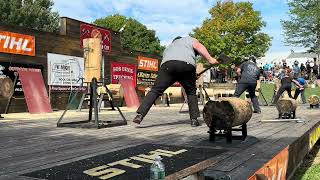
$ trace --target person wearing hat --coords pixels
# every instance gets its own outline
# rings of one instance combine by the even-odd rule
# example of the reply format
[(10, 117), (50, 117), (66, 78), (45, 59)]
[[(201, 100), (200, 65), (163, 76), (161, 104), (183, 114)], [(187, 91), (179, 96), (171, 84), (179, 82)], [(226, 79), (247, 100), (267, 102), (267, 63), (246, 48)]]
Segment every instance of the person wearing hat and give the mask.
[(234, 95), (236, 97), (240, 97), (242, 93), (246, 91), (247, 90), (249, 94), (249, 96), (253, 105), (254, 113), (261, 113), (261, 111), (258, 100), (257, 96), (255, 94), (257, 84), (257, 80), (259, 80), (260, 75), (260, 71), (257, 65), (256, 64), (256, 59), (254, 56), (250, 56), (248, 60), (242, 63), (239, 68), (236, 69), (236, 71), (240, 77), (240, 79), (238, 82)]
[(191, 126), (194, 127), (200, 125), (197, 119), (200, 115), (198, 104), (198, 101), (196, 93), (196, 81), (197, 77), (196, 72), (196, 56), (198, 53), (204, 57), (210, 64), (218, 64), (219, 62), (209, 54), (205, 46), (200, 43), (197, 39), (196, 39), (189, 36), (185, 37), (177, 37), (173, 40), (171, 44), (167, 46), (163, 53), (163, 57), (158, 75), (154, 85), (143, 100), (139, 108), (138, 108), (136, 117), (133, 120), (133, 122), (139, 125), (148, 112), (156, 99), (170, 86), (177, 81), (180, 83), (185, 90), (187, 95), (189, 109), (189, 113), (191, 121)]

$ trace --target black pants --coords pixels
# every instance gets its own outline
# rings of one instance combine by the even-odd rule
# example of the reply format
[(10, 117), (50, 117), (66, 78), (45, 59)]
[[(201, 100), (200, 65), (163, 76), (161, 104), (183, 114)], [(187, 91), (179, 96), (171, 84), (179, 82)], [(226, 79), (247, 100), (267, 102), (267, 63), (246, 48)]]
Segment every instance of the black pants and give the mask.
[(287, 91), (289, 97), (292, 98), (293, 98), (291, 92), (291, 85), (281, 85), (278, 91), (277, 92), (273, 102), (274, 104), (277, 103), (277, 102), (284, 91)]
[(188, 101), (189, 110), (190, 118), (195, 119), (200, 116), (200, 115), (196, 93), (196, 68), (192, 65), (182, 61), (170, 60), (172, 61), (165, 62), (161, 67), (159, 71), (158, 76), (155, 82), (155, 84), (150, 91), (143, 100), (142, 103), (136, 112), (145, 116), (148, 112), (155, 101), (167, 88), (177, 81), (182, 85), (186, 92)]
[(236, 88), (234, 96), (236, 97), (240, 97), (242, 93), (246, 90), (248, 90), (249, 94), (249, 96), (251, 100), (254, 110), (255, 111), (259, 112), (261, 111), (258, 100), (257, 96), (255, 95), (255, 91), (257, 84), (255, 83), (238, 83)]
[(307, 103), (306, 102), (305, 93), (304, 95), (304, 90), (305, 89), (301, 90), (298, 88), (296, 88), (295, 93), (293, 98), (296, 99), (297, 99), (300, 93), (301, 93), (301, 99), (303, 104)]

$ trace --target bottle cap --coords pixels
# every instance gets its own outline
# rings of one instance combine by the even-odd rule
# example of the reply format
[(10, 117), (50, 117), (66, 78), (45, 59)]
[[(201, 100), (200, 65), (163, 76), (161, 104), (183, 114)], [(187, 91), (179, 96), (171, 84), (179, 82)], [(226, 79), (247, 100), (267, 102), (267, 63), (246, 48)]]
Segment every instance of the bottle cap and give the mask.
[(155, 157), (155, 160), (158, 161), (162, 160), (161, 155), (160, 157), (159, 155)]

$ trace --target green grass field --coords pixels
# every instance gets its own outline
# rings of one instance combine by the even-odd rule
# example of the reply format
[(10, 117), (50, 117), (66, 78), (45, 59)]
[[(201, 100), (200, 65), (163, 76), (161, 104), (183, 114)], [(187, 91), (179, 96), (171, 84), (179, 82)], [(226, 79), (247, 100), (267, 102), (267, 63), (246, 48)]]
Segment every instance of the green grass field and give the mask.
[[(270, 103), (272, 99), (274, 92), (274, 84), (269, 84), (263, 83), (262, 82), (261, 87), (262, 92), (268, 103)], [(317, 95), (320, 96), (320, 87), (315, 87), (317, 88), (306, 88), (305, 92), (306, 100), (309, 96), (313, 95)]]

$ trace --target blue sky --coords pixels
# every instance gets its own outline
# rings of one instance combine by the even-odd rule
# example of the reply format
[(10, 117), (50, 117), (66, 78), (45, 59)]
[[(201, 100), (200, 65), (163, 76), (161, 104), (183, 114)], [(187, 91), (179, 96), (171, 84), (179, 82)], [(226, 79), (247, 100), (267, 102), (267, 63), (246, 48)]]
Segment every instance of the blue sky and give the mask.
[[(118, 13), (130, 17), (134, 18), (144, 24), (150, 29), (155, 30), (157, 35), (161, 40), (161, 44), (166, 45), (176, 36), (185, 36), (196, 27), (200, 26), (205, 18), (209, 16), (208, 10), (216, 3), (216, 0), (54, 0), (54, 11), (58, 11), (60, 15), (76, 19), (87, 22), (91, 22), (98, 18)], [(284, 42), (283, 31), (279, 20), (288, 18), (288, 11), (287, 0), (248, 0), (254, 4), (254, 9), (260, 11), (263, 19), (267, 24), (263, 31), (273, 37), (271, 49), (266, 54), (266, 59), (271, 61), (271, 60), (284, 58), (290, 54), (290, 50), (303, 51), (304, 48), (285, 46)], [(235, 0), (239, 2), (243, 0)]]

